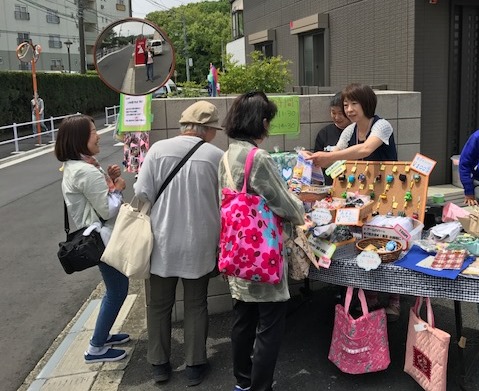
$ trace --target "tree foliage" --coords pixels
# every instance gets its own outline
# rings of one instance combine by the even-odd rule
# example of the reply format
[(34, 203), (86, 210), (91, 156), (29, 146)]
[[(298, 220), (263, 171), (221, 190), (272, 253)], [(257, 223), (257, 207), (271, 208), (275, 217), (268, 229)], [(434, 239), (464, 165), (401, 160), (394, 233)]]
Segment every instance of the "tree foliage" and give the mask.
[(290, 60), (283, 60), (281, 56), (268, 57), (264, 57), (262, 53), (258, 51), (254, 51), (250, 54), (251, 60), (247, 65), (239, 65), (231, 60), (230, 55), (226, 59), (226, 71), (220, 74), (221, 93), (243, 93), (251, 91), (262, 91), (272, 93), (284, 92), (287, 84), (291, 83), (292, 77), (289, 68)]
[[(166, 11), (156, 11), (147, 15), (147, 19), (153, 22), (165, 31), (171, 40), (176, 52), (176, 68), (178, 76), (178, 81), (186, 81), (186, 52), (193, 60), (193, 65), (190, 69), (190, 80), (206, 86), (206, 78), (209, 71), (209, 64), (212, 63), (219, 69), (221, 65), (222, 54), (225, 50), (226, 43), (230, 40), (230, 0), (220, 0), (218, 1), (207, 1), (179, 6)], [(185, 32), (187, 44), (185, 49), (185, 36)]]

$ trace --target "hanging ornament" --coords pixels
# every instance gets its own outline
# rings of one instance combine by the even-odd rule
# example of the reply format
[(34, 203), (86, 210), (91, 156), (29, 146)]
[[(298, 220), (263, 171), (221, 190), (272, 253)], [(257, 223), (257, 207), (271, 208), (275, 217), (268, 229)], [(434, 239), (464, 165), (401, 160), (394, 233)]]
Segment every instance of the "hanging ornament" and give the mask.
[(412, 219), (413, 218), (417, 220), (419, 218), (419, 214), (416, 212), (415, 211), (412, 215)]
[(346, 178), (347, 177), (343, 174), (342, 174), (337, 177), (340, 182), (344, 182)]
[(402, 182), (406, 182), (407, 178), (408, 177), (404, 174), (400, 174), (399, 177), (400, 181)]
[(366, 179), (366, 175), (362, 173), (360, 174), (359, 174), (358, 178), (359, 182), (364, 182)]
[(390, 184), (391, 183), (394, 181), (394, 176), (390, 174), (386, 176), (386, 182)]
[(413, 180), (417, 183), (420, 181), (421, 177), (419, 174), (414, 174), (413, 176)]
[(370, 199), (373, 200), (375, 199), (375, 193), (376, 192), (372, 191), (370, 193)]
[(341, 196), (342, 198), (347, 199), (347, 192), (346, 191), (342, 193)]
[(380, 174), (376, 176), (374, 182), (376, 183), (381, 181), (382, 177), (382, 175)]
[(348, 178), (348, 182), (352, 184), (354, 183), (356, 179), (354, 175), (349, 175)]
[(412, 195), (411, 191), (407, 191), (404, 196), (404, 200), (407, 201), (412, 201)]

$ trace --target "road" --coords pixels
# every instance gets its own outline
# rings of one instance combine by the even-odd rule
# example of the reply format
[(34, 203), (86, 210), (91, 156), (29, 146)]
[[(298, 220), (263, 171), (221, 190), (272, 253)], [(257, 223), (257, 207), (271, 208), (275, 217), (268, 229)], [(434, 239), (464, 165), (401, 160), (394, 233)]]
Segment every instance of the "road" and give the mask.
[[(0, 214), (2, 223), (0, 227), (0, 311), (1, 315), (0, 330), (0, 350), (4, 356), (0, 368), (0, 382), (2, 391), (17, 390), (25, 378), (44, 354), (51, 344), (77, 312), (101, 279), (99, 271), (95, 268), (71, 275), (65, 274), (56, 256), (59, 241), (64, 240), (60, 163), (55, 159), (53, 151), (34, 158), (5, 167), (0, 162)], [(121, 164), (122, 156), (122, 147), (115, 147), (110, 132), (103, 134), (101, 141), (101, 151), (99, 158), (101, 165)], [(126, 174), (127, 188), (131, 189), (134, 178), (132, 174)], [(131, 190), (125, 194), (126, 199), (131, 197)]]

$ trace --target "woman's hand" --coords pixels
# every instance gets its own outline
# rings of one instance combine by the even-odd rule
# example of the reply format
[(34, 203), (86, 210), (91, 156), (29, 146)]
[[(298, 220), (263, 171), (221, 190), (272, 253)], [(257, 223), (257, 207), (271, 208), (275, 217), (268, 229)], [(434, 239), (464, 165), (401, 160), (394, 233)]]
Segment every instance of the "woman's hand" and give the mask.
[(108, 165), (107, 172), (108, 174), (113, 181), (121, 175), (121, 170), (119, 166), (117, 165), (110, 165), (109, 167)]
[(301, 151), (305, 157), (306, 160), (312, 160), (314, 164), (314, 165), (322, 167), (327, 167), (332, 164), (331, 163), (330, 152), (326, 152), (320, 151), (314, 153), (307, 151)]
[(118, 177), (113, 180), (115, 188), (115, 189), (119, 191), (123, 191), (126, 187), (126, 183), (124, 179), (120, 177)]
[(465, 195), (464, 204), (471, 206), (478, 205), (478, 201), (476, 199), (474, 195)]

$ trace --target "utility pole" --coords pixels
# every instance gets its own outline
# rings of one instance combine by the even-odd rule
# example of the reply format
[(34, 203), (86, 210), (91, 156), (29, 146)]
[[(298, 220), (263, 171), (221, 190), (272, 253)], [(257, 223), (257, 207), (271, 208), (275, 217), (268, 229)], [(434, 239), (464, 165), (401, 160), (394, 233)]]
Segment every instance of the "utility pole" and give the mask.
[(85, 47), (84, 24), (84, 0), (78, 0), (78, 17), (79, 39), (79, 43), (80, 49), (79, 47), (80, 57), (80, 74), (86, 74), (86, 56)]
[(189, 83), (190, 79), (189, 59), (188, 47), (186, 29), (186, 24), (184, 14), (182, 18), (183, 26), (184, 48), (184, 52), (186, 67), (186, 74), (187, 80)]

